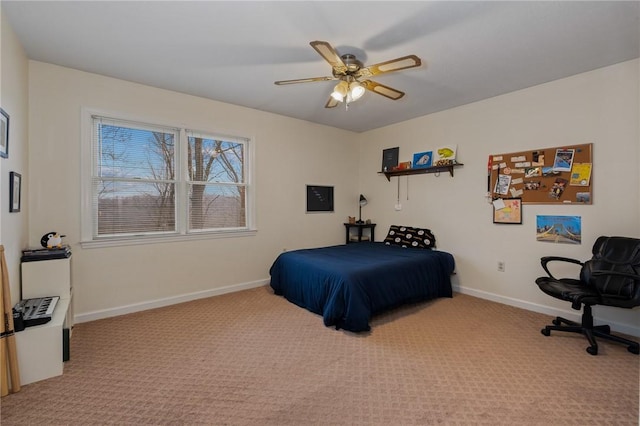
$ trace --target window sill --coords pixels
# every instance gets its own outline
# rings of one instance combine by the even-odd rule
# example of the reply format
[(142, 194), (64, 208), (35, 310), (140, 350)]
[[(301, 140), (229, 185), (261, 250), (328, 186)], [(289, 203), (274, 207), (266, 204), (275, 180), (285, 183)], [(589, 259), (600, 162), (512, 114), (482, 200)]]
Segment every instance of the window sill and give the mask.
[(239, 230), (227, 231), (207, 232), (191, 233), (191, 234), (147, 236), (115, 237), (98, 240), (84, 241), (80, 242), (80, 246), (85, 249), (112, 247), (135, 245), (141, 245), (162, 243), (192, 241), (212, 239), (225, 238), (251, 237), (257, 234), (257, 229)]

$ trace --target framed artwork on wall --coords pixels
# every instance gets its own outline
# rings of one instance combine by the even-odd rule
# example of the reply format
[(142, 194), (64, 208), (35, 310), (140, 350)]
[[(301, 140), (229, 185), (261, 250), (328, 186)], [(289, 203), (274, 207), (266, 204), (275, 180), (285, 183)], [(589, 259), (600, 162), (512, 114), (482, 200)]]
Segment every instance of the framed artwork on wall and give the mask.
[(306, 213), (327, 212), (334, 212), (334, 186), (306, 185)]
[(9, 115), (0, 107), (0, 157), (4, 158), (8, 158), (9, 133)]
[(506, 198), (504, 199), (498, 199), (493, 202), (493, 223), (502, 224), (522, 224), (522, 198)]
[(10, 180), (9, 203), (9, 212), (20, 212), (21, 206), (21, 174), (14, 172), (10, 172)]

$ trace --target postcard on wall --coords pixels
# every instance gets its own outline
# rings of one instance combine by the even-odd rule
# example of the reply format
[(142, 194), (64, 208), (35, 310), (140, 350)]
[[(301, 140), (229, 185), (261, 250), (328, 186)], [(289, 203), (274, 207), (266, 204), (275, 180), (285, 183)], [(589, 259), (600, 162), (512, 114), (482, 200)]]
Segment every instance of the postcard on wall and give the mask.
[(566, 172), (570, 172), (572, 167), (573, 160), (575, 151), (574, 149), (557, 149), (554, 161), (553, 168), (555, 171)]
[(581, 216), (558, 216), (536, 215), (536, 240), (543, 242), (574, 244), (581, 244)]
[(574, 163), (571, 172), (570, 185), (575, 186), (589, 186), (591, 171), (592, 163)]
[(508, 193), (509, 188), (511, 180), (511, 176), (510, 175), (506, 175), (500, 174), (497, 180), (495, 185), (494, 192), (495, 193), (502, 195), (507, 195)]

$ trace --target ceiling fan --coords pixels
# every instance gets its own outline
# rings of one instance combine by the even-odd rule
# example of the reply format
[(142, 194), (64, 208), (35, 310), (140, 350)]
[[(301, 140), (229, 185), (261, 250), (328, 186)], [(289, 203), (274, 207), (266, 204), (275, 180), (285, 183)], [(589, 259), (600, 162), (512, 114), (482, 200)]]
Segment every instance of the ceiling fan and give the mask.
[(403, 92), (368, 79), (369, 77), (382, 74), (420, 66), (422, 61), (415, 55), (409, 55), (366, 67), (352, 54), (339, 55), (333, 47), (326, 41), (313, 41), (309, 43), (332, 67), (332, 76), (318, 77), (289, 80), (276, 81), (275, 85), (282, 85), (320, 81), (339, 80), (327, 102), (325, 108), (334, 108), (341, 102), (345, 102), (348, 109), (348, 104), (360, 98), (368, 90), (396, 101), (406, 94)]

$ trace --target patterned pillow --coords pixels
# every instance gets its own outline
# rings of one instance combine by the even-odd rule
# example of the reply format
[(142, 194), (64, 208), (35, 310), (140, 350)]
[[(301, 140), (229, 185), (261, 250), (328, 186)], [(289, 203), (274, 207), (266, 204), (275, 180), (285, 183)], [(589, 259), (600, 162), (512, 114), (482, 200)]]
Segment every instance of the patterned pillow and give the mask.
[(436, 248), (436, 241), (435, 237), (430, 229), (414, 228), (414, 238), (419, 241), (423, 248), (430, 248), (428, 249)]
[(388, 233), (383, 242), (387, 245), (395, 245), (406, 248), (410, 247), (415, 248), (435, 248), (435, 238), (430, 230), (396, 225), (391, 225)]

